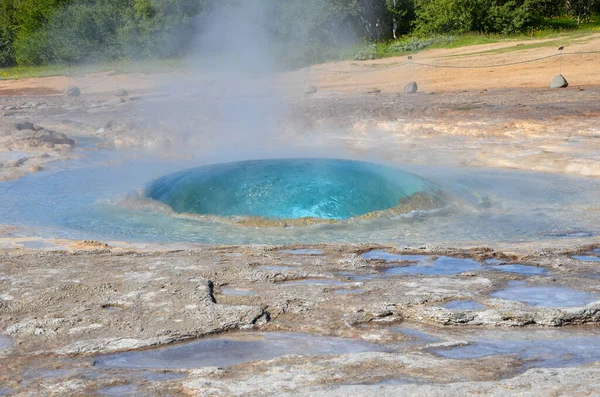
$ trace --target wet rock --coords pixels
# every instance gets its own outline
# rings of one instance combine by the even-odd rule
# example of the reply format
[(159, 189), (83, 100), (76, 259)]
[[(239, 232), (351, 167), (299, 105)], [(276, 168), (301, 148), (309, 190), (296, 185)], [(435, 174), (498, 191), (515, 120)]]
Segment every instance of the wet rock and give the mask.
[(68, 86), (64, 93), (66, 96), (73, 97), (78, 97), (81, 95), (81, 91), (78, 87), (74, 86)]
[(555, 76), (551, 82), (550, 87), (553, 88), (564, 88), (568, 86), (568, 82), (567, 81), (562, 74), (557, 74), (559, 75)]
[(56, 148), (56, 146), (63, 145), (69, 148), (73, 148), (75, 144), (75, 141), (62, 133), (48, 130), (41, 130), (39, 131), (34, 131), (18, 138), (12, 143), (13, 148), (22, 149)]
[(404, 88), (404, 92), (407, 93), (416, 93), (418, 89), (418, 86), (416, 82), (409, 82)]
[(123, 89), (119, 89), (113, 93), (113, 96), (120, 97), (130, 96), (127, 90)]
[(0, 169), (6, 168), (17, 168), (23, 165), (29, 158), (27, 157), (23, 157), (17, 160), (12, 160), (1, 162), (0, 163)]
[(318, 90), (319, 89), (315, 86), (311, 86), (313, 85), (309, 86), (304, 90), (305, 95), (306, 94), (315, 94)]

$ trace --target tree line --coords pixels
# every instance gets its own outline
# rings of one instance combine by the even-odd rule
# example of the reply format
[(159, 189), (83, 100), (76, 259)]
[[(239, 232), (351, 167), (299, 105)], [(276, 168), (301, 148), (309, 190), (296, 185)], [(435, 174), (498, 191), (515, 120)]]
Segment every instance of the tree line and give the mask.
[[(291, 64), (317, 60), (330, 49), (354, 44), (359, 40), (380, 40), (391, 39), (407, 34), (441, 34), (469, 32), (492, 33), (515, 33), (541, 26), (550, 18), (567, 15), (577, 24), (587, 21), (594, 12), (599, 12), (600, 0), (0, 0), (0, 66), (91, 62), (131, 58), (135, 59), (178, 57), (186, 54), (193, 42), (217, 8), (234, 12), (241, 2), (259, 7), (264, 18), (256, 23), (264, 24), (274, 47), (289, 57)], [(227, 17), (220, 23), (227, 24)], [(230, 26), (234, 31), (240, 27)], [(241, 28), (237, 33), (243, 35)]]

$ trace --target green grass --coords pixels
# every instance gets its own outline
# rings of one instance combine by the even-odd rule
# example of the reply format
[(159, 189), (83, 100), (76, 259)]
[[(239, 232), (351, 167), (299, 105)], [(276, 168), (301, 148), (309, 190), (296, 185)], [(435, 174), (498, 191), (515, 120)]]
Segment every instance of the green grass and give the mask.
[[(536, 48), (566, 45), (585, 38), (594, 33), (600, 33), (600, 15), (595, 15), (590, 22), (578, 26), (571, 18), (556, 18), (545, 21), (543, 28), (533, 29), (526, 33), (504, 35), (500, 34), (487, 34), (468, 33), (451, 36), (450, 40), (448, 36), (433, 36), (429, 37), (407, 36), (395, 41), (376, 43), (374, 52), (375, 58), (381, 58), (412, 54), (424, 49), (449, 48), (456, 48), (484, 44), (518, 41), (532, 41), (532, 43), (473, 53), (470, 55), (478, 55), (486, 53), (497, 53), (526, 50)], [(422, 41), (422, 47), (414, 50), (404, 50), (398, 43), (410, 41)], [(545, 39), (557, 39), (539, 42)]]
[(183, 61), (178, 59), (151, 59), (153, 60), (133, 61), (119, 61), (76, 66), (62, 65), (26, 66), (18, 67), (0, 68), (0, 80), (9, 80), (57, 76), (65, 76), (68, 74), (72, 76), (79, 76), (94, 73), (111, 72), (115, 74), (140, 73), (149, 73), (170, 72), (183, 68)]
[[(590, 22), (579, 26), (570, 18), (556, 18), (545, 21), (543, 28), (534, 29), (525, 34), (502, 35), (496, 34), (489, 35), (470, 33), (451, 36), (435, 35), (427, 37), (407, 36), (394, 41), (382, 42), (360, 46), (349, 52), (337, 52), (324, 55), (322, 49), (314, 48), (315, 56), (301, 60), (305, 63), (319, 63), (325, 60), (351, 59), (360, 60), (384, 58), (415, 53), (424, 49), (447, 48), (456, 48), (484, 44), (523, 41), (531, 41), (531, 43), (522, 44), (484, 51), (474, 52), (467, 55), (476, 55), (526, 50), (544, 47), (554, 47), (587, 40), (590, 34), (600, 33), (600, 15), (595, 15)], [(70, 74), (75, 76), (93, 73), (110, 72), (117, 74), (136, 73), (151, 73), (170, 72), (183, 69), (184, 61), (179, 59), (153, 59), (151, 60), (132, 61), (126, 60), (79, 66), (57, 65), (0, 68), (0, 80), (5, 80), (66, 75)]]

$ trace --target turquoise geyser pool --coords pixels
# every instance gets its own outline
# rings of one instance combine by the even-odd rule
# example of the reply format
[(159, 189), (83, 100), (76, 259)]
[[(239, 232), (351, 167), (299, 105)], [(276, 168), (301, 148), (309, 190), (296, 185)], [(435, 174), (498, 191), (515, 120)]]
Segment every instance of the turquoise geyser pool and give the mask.
[(423, 178), (394, 168), (360, 161), (329, 159), (274, 159), (236, 162), (199, 167), (164, 176), (152, 182), (146, 189), (146, 196), (169, 206), (174, 212), (180, 213), (229, 217), (235, 216), (293, 220), (303, 218), (315, 218), (325, 220), (343, 220), (393, 208), (414, 201), (413, 207), (423, 209), (443, 205), (443, 195), (437, 186)]
[[(0, 182), (0, 230), (5, 238), (31, 237), (152, 243), (263, 244), (363, 243), (370, 242), (417, 246), (434, 243), (452, 246), (506, 242), (513, 243), (587, 239), (600, 236), (600, 225), (597, 221), (599, 179), (507, 170), (399, 165), (385, 166), (359, 161), (317, 160), (305, 171), (299, 169), (300, 160), (289, 160), (285, 177), (272, 174), (269, 183), (261, 182), (271, 171), (279, 173), (284, 169), (263, 166), (281, 164), (282, 160), (242, 162), (212, 166), (216, 159), (165, 159), (144, 153), (107, 150), (82, 152), (83, 158), (52, 164), (44, 171), (15, 180)], [(213, 182), (213, 191), (196, 193), (198, 188), (186, 187), (187, 180), (205, 183), (217, 175), (224, 179)], [(176, 211), (212, 212), (218, 215), (180, 214)], [(194, 202), (203, 197), (212, 197), (210, 206)], [(319, 216), (324, 218), (278, 219), (294, 216)], [(262, 223), (244, 223), (243, 218), (266, 221)], [(182, 195), (188, 188), (191, 196)], [(159, 200), (145, 197), (149, 193)]]

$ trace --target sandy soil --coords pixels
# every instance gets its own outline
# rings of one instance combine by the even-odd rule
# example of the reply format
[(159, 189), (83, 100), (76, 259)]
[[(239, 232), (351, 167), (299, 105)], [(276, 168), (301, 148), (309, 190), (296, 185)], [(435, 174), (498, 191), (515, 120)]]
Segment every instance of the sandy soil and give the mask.
[[(541, 58), (558, 54), (557, 46), (566, 45), (562, 62), (562, 73), (572, 86), (583, 88), (598, 85), (600, 80), (600, 54), (568, 54), (578, 52), (597, 51), (600, 47), (600, 33), (579, 38), (551, 39), (532, 41), (516, 41), (477, 45), (452, 49), (440, 49), (426, 50), (412, 56), (414, 62), (440, 66), (483, 67), (474, 69), (448, 69), (431, 66), (403, 65), (408, 61), (406, 56), (388, 58), (371, 61), (346, 61), (318, 65), (286, 74), (284, 78), (286, 85), (295, 81), (305, 83), (307, 75), (322, 90), (348, 91), (362, 91), (376, 87), (387, 93), (402, 92), (406, 83), (413, 80), (418, 82), (421, 92), (452, 92), (464, 90), (475, 90), (513, 88), (545, 88), (559, 71), (560, 58), (556, 57), (522, 64), (496, 67), (492, 66)], [(69, 71), (65, 70), (64, 76), (4, 81), (0, 81), (0, 95), (47, 95), (60, 93), (70, 85), (79, 86), (86, 94), (107, 93), (126, 87), (131, 92), (155, 87), (168, 79), (168, 74), (155, 74), (151, 75), (140, 73), (118, 74), (110, 72), (68, 77)], [(550, 43), (540, 48), (527, 48), (537, 43)]]

